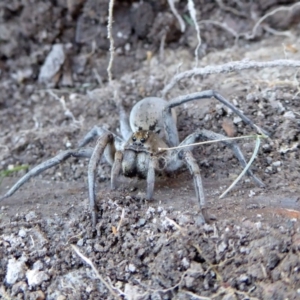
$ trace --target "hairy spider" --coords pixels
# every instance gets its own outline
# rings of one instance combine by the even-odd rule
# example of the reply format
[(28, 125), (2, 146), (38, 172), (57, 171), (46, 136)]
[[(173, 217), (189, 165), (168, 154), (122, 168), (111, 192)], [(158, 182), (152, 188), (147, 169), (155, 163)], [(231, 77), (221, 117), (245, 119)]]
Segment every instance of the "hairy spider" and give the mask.
[[(145, 98), (135, 104), (130, 113), (129, 121), (122, 104), (120, 107), (120, 129), (122, 138), (103, 128), (96, 126), (86, 135), (79, 145), (78, 149), (64, 151), (35, 167), (22, 177), (0, 200), (10, 196), (32, 177), (37, 175), (47, 169), (60, 163), (70, 157), (83, 157), (90, 158), (88, 168), (88, 184), (90, 207), (92, 214), (92, 222), (95, 227), (97, 208), (95, 202), (95, 177), (98, 163), (103, 155), (112, 167), (111, 174), (111, 188), (115, 189), (117, 185), (117, 179), (121, 172), (128, 177), (137, 176), (146, 179), (147, 183), (146, 199), (151, 199), (153, 196), (155, 180), (155, 173), (160, 171), (173, 172), (185, 164), (192, 174), (197, 198), (204, 223), (206, 219), (206, 204), (199, 167), (191, 152), (192, 146), (166, 151), (158, 151), (159, 148), (188, 145), (203, 140), (213, 140), (225, 138), (224, 136), (205, 129), (198, 129), (187, 137), (180, 144), (176, 123), (176, 115), (173, 108), (189, 101), (214, 97), (233, 111), (247, 124), (260, 133), (267, 134), (220, 94), (212, 90), (208, 90), (172, 99), (168, 101), (154, 97)], [(242, 166), (246, 167), (246, 161), (240, 149), (236, 143), (228, 140), (223, 142), (232, 150)], [(264, 187), (263, 182), (248, 169), (247, 173), (259, 187)], [(81, 148), (98, 136), (95, 148)]]

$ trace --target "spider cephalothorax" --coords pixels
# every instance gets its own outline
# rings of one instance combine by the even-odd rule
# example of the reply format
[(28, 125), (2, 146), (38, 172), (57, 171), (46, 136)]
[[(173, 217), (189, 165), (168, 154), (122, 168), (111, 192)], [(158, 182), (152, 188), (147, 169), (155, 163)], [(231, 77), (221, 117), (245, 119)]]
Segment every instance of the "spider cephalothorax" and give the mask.
[[(205, 223), (205, 213), (206, 205), (199, 167), (191, 151), (193, 147), (189, 145), (198, 141), (210, 139), (210, 140), (223, 139), (224, 136), (205, 129), (199, 129), (192, 133), (180, 143), (176, 123), (176, 116), (173, 108), (189, 101), (214, 97), (234, 112), (247, 124), (260, 133), (267, 134), (256, 125), (232, 104), (215, 91), (209, 90), (191, 94), (167, 101), (160, 98), (150, 97), (137, 102), (131, 110), (129, 120), (122, 105), (120, 105), (120, 126), (122, 138), (103, 128), (96, 126), (88, 133), (80, 144), (78, 149), (65, 151), (35, 167), (19, 180), (0, 200), (10, 196), (32, 177), (70, 157), (90, 157), (88, 172), (89, 196), (93, 222), (95, 226), (97, 219), (97, 211), (95, 201), (95, 181), (97, 166), (103, 155), (112, 167), (111, 176), (111, 188), (115, 189), (118, 185), (117, 179), (120, 174), (131, 177), (136, 176), (147, 179), (146, 199), (151, 199), (154, 193), (155, 173), (162, 171), (173, 172), (186, 165), (192, 174), (197, 198), (200, 208), (200, 215)], [(233, 141), (223, 141), (227, 146), (231, 148), (241, 165), (245, 167), (247, 163), (239, 147)], [(261, 180), (248, 169), (247, 173), (258, 186), (264, 186)], [(82, 148), (96, 136), (99, 136), (95, 148)], [(185, 146), (180, 148), (161, 152), (157, 149), (166, 147)]]

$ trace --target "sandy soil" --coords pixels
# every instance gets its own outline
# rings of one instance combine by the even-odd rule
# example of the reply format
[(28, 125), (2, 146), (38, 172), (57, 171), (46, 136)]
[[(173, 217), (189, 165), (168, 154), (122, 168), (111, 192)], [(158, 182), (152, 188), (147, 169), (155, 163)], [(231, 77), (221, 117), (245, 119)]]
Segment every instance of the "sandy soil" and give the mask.
[[(0, 219), (0, 298), (7, 299), (272, 299), (298, 299), (300, 295), (300, 270), (299, 135), (299, 76), (296, 68), (271, 68), (197, 77), (179, 82), (167, 95), (168, 99), (206, 89), (215, 89), (233, 103), (257, 124), (271, 133), (271, 138), (263, 141), (252, 169), (267, 186), (263, 189), (257, 187), (245, 176), (223, 200), (218, 198), (242, 170), (232, 152), (220, 143), (196, 147), (194, 152), (201, 169), (209, 212), (215, 218), (209, 224), (199, 225), (199, 211), (191, 176), (185, 168), (170, 178), (158, 177), (153, 201), (142, 200), (146, 185), (142, 180), (123, 179), (117, 191), (110, 191), (110, 168), (104, 161), (100, 163), (97, 185), (98, 224), (92, 229), (87, 190), (87, 159), (71, 159), (35, 177), (12, 196), (1, 202)], [(197, 43), (195, 30), (191, 24), (185, 4), (181, 3), (178, 8), (188, 27), (183, 35), (165, 0), (140, 3), (136, 1), (117, 1), (114, 28), (116, 55), (113, 68), (114, 86), (107, 84), (108, 41), (106, 37), (106, 1), (80, 1), (26, 2), (16, 0), (0, 3), (1, 67), (0, 126), (1, 196), (27, 171), (23, 170), (6, 175), (6, 170), (25, 165), (31, 168), (63, 150), (76, 147), (81, 138), (96, 124), (119, 133), (118, 109), (114, 96), (115, 86), (128, 111), (137, 101), (147, 96), (161, 96), (161, 91), (176, 73), (193, 68), (195, 64), (194, 50)], [(300, 59), (299, 23), (294, 14), (271, 16), (265, 24), (277, 30), (285, 30), (285, 36), (271, 34), (260, 28), (255, 39), (249, 40), (242, 37), (237, 42), (229, 32), (211, 24), (201, 26), (202, 43), (199, 66), (214, 65), (245, 59), (251, 60)], [(254, 132), (214, 99), (188, 103), (177, 109), (180, 140), (200, 127), (225, 134), (229, 123), (239, 137)], [(201, 13), (201, 20), (216, 20), (227, 24), (237, 32), (251, 32), (256, 18), (277, 7), (277, 1), (259, 1), (251, 5), (243, 1), (222, 1), (236, 10), (228, 11), (214, 3), (205, 5), (200, 1), (195, 1), (195, 6)], [(66, 59), (61, 73), (44, 82), (40, 82), (39, 73), (53, 44), (64, 44)], [(256, 143), (252, 138), (237, 142), (248, 160)], [(74, 246), (95, 265), (98, 275), (70, 246)], [(58, 97), (64, 96), (66, 106), (48, 93), (49, 88)], [(166, 39), (163, 49), (160, 41)]]

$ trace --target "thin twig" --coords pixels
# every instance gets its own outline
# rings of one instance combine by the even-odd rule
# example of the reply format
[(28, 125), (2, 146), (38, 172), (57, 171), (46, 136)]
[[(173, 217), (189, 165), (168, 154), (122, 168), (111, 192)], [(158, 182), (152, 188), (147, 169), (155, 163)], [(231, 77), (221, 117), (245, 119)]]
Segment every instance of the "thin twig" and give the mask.
[(217, 21), (209, 20), (203, 20), (199, 22), (199, 25), (204, 24), (210, 24), (218, 26), (222, 28), (227, 31), (235, 37), (236, 41), (237, 41), (240, 35), (233, 29), (229, 27), (226, 23), (222, 23)]
[(255, 148), (252, 156), (248, 163), (241, 173), (231, 185), (226, 190), (219, 198), (220, 199), (224, 197), (238, 182), (245, 174), (250, 167), (257, 155), (259, 149), (260, 143), (260, 136), (257, 136)]
[(109, 2), (108, 19), (107, 31), (108, 35), (107, 36), (110, 42), (110, 49), (109, 47), (110, 57), (108, 67), (107, 66), (108, 78), (109, 82), (113, 81), (112, 80), (112, 73), (111, 71), (113, 63), (114, 55), (114, 42), (112, 30), (113, 16), (113, 12), (114, 0), (110, 0)]
[(180, 15), (179, 14), (174, 4), (174, 0), (168, 0), (169, 5), (172, 12), (178, 21), (180, 25), (181, 31), (181, 32), (185, 32), (186, 26), (184, 21)]
[(125, 210), (123, 207), (122, 211), (119, 223), (118, 224), (116, 231), (119, 232), (120, 229), (122, 224), (125, 217)]
[(198, 43), (196, 49), (195, 48), (195, 52), (196, 68), (198, 65), (199, 58), (198, 55), (199, 49), (201, 45), (201, 39), (200, 30), (199, 26), (197, 22), (195, 6), (193, 0), (188, 0), (188, 8), (190, 16), (193, 21), (196, 30)]
[(183, 290), (180, 291), (192, 297), (192, 299), (195, 298), (195, 299), (204, 300), (210, 300), (213, 298), (209, 297), (201, 296), (189, 291)]
[(194, 76), (201, 75), (218, 74), (223, 73), (227, 73), (235, 71), (239, 71), (249, 69), (256, 69), (278, 67), (300, 67), (300, 60), (294, 60), (280, 59), (282, 60), (264, 61), (260, 62), (256, 61), (249, 61), (249, 60), (229, 62), (222, 65), (211, 66), (207, 66), (202, 68), (194, 68), (194, 69), (179, 73), (172, 78), (169, 84), (168, 83), (162, 91), (163, 98), (165, 97), (170, 90), (180, 81), (183, 79), (190, 78)]
[(295, 8), (296, 6), (300, 5), (300, 2), (298, 2), (289, 7), (283, 6), (277, 8), (266, 14), (257, 21), (253, 28), (251, 33), (246, 33), (242, 35), (245, 36), (246, 39), (253, 39), (256, 35), (257, 30), (258, 28), (264, 20), (271, 16), (280, 11), (286, 11), (288, 12)]
[(91, 267), (100, 281), (101, 281), (113, 296), (118, 299), (121, 299), (120, 295), (116, 294), (113, 289), (115, 289), (114, 287), (109, 285), (99, 273), (94, 265), (91, 260), (84, 256), (75, 245), (71, 244), (71, 246), (77, 255)]
[(222, 10), (226, 11), (238, 16), (242, 17), (246, 17), (248, 16), (244, 13), (239, 11), (232, 7), (228, 6), (226, 6), (223, 2), (223, 0), (216, 0), (217, 3)]
[[(167, 148), (158, 148), (158, 152), (159, 151), (173, 150), (178, 149), (193, 146), (208, 144), (220, 142), (230, 140), (246, 139), (249, 138), (255, 138), (258, 136), (256, 135), (246, 135), (248, 136), (234, 137), (230, 137), (222, 139), (213, 140), (202, 142), (200, 142), (184, 145)], [(267, 138), (267, 136), (260, 135), (262, 136), (259, 137), (263, 138)]]
[(77, 120), (73, 114), (67, 106), (65, 101), (65, 97), (63, 96), (60, 97), (53, 92), (52, 90), (48, 89), (49, 90), (45, 90), (58, 101), (60, 102), (63, 108), (65, 116), (70, 117), (76, 125), (76, 126), (80, 126), (83, 124), (78, 120)]

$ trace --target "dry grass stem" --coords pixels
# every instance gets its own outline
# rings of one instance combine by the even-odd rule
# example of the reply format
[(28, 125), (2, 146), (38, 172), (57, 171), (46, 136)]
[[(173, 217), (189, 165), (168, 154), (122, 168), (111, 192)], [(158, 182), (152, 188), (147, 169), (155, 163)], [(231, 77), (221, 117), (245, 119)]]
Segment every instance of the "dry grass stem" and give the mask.
[(175, 0), (168, 0), (168, 3), (172, 12), (178, 21), (180, 25), (181, 32), (185, 32), (186, 26), (184, 21), (180, 15), (179, 14), (175, 6), (174, 1)]
[(120, 295), (116, 294), (114, 290), (115, 288), (107, 283), (102, 276), (101, 276), (96, 268), (90, 259), (83, 255), (75, 245), (71, 244), (72, 249), (74, 250), (76, 254), (92, 268), (95, 273), (97, 277), (105, 286), (111, 294), (112, 295), (117, 299), (121, 299)]
[(199, 49), (201, 45), (201, 38), (199, 24), (198, 26), (197, 20), (195, 6), (193, 0), (188, 0), (188, 8), (190, 16), (195, 26), (196, 31), (197, 35), (198, 44), (195, 50), (195, 53), (196, 67), (198, 66), (199, 56), (198, 58), (199, 50)]
[(281, 36), (285, 36), (289, 38), (293, 38), (294, 36), (291, 32), (287, 30), (288, 31), (279, 31), (275, 29), (274, 29), (267, 25), (264, 25), (262, 26), (265, 31), (270, 33), (274, 35)]
[(247, 33), (243, 35), (248, 39), (252, 39), (255, 38), (256, 34), (258, 28), (264, 20), (280, 11), (285, 11), (289, 12), (293, 10), (296, 7), (300, 5), (300, 2), (298, 2), (289, 7), (283, 6), (277, 8), (266, 14), (257, 21), (253, 28), (251, 33)]
[(182, 292), (192, 297), (190, 298), (193, 299), (206, 300), (210, 300), (213, 298), (209, 297), (201, 296), (189, 291), (183, 290), (182, 291)]
[(219, 198), (220, 199), (224, 197), (240, 180), (245, 174), (250, 167), (257, 155), (259, 149), (260, 143), (260, 136), (257, 136), (255, 148), (253, 154), (251, 158), (246, 166), (240, 174), (236, 179), (226, 190)]
[(256, 69), (278, 67), (300, 67), (300, 60), (295, 60), (279, 59), (281, 60), (265, 61), (261, 61), (263, 62), (245, 60), (243, 61), (237, 61), (226, 63), (222, 65), (211, 66), (207, 66), (200, 68), (194, 68), (194, 69), (179, 73), (172, 78), (169, 84), (168, 83), (162, 91), (162, 95), (164, 98), (167, 94), (179, 81), (199, 75), (203, 76), (204, 75), (226, 73), (251, 69)]
[[(207, 144), (215, 143), (230, 140), (235, 140), (251, 138), (255, 138), (258, 136), (256, 135), (246, 135), (248, 136), (234, 137), (230, 137), (222, 139), (213, 140), (202, 142), (200, 142), (184, 145), (167, 148), (158, 148), (158, 151), (162, 151), (173, 150), (187, 147), (194, 146), (202, 145)], [(260, 138), (267, 138), (267, 136), (261, 135)]]
[(229, 27), (226, 23), (222, 23), (217, 21), (207, 20), (203, 20), (199, 22), (199, 25), (204, 24), (210, 24), (218, 26), (227, 31), (235, 37), (236, 41), (237, 41), (240, 35), (236, 31)]
[(122, 212), (119, 223), (118, 224), (116, 231), (119, 232), (120, 229), (125, 217), (125, 210), (123, 207)]
[(247, 17), (246, 13), (241, 12), (232, 7), (228, 6), (226, 6), (223, 2), (223, 0), (216, 0), (217, 3), (221, 9), (227, 12), (229, 12), (235, 15), (242, 17)]
[(108, 19), (107, 31), (108, 35), (107, 36), (110, 42), (110, 49), (109, 47), (110, 57), (108, 67), (107, 66), (108, 78), (109, 82), (113, 81), (112, 80), (112, 68), (114, 56), (114, 42), (112, 30), (113, 16), (113, 12), (114, 0), (110, 0), (109, 2)]
[(77, 127), (82, 125), (81, 121), (77, 120), (73, 114), (68, 108), (65, 101), (65, 97), (63, 96), (60, 97), (53, 92), (53, 91), (49, 89), (49, 90), (46, 91), (58, 101), (60, 102), (63, 108), (65, 116), (70, 117), (74, 123)]
[(185, 235), (183, 228), (179, 225), (173, 220), (169, 218), (166, 216), (165, 215), (165, 219), (177, 229), (184, 235)]

